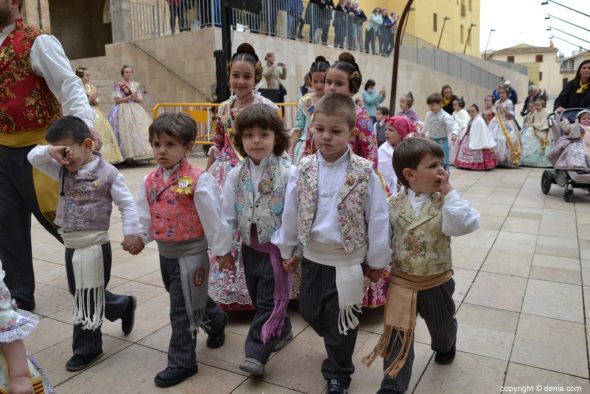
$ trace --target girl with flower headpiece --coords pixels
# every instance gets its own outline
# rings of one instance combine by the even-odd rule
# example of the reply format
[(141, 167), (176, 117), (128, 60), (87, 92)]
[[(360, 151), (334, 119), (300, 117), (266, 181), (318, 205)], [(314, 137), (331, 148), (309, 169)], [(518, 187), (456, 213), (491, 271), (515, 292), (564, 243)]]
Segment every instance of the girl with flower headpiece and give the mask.
[(379, 159), (378, 169), (385, 181), (392, 195), (397, 194), (398, 188), (398, 180), (392, 165), (392, 160), (395, 148), (405, 139), (411, 137), (416, 131), (416, 127), (411, 120), (404, 116), (399, 115), (385, 118), (386, 130), (386, 142), (380, 146), (378, 151)]

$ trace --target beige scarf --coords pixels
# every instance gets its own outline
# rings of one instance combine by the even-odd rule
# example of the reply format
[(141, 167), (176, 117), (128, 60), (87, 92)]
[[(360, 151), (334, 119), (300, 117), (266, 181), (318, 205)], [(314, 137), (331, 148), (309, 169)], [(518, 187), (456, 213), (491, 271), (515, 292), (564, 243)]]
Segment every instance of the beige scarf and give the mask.
[(454, 271), (450, 270), (440, 274), (425, 276), (412, 275), (397, 271), (392, 273), (390, 285), (388, 291), (384, 317), (384, 331), (379, 341), (371, 353), (362, 360), (365, 365), (369, 366), (379, 356), (387, 359), (391, 354), (397, 341), (401, 341), (401, 350), (391, 365), (386, 368), (384, 372), (391, 378), (395, 378), (405, 364), (412, 345), (416, 323), (417, 309), (417, 292), (437, 287), (449, 281), (452, 277)]

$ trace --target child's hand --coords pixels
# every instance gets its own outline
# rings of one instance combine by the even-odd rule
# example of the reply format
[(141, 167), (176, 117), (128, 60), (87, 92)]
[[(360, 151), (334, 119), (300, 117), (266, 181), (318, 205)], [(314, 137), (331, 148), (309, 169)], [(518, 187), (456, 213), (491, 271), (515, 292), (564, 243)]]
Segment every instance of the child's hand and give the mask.
[(440, 192), (446, 195), (453, 190), (449, 182), (449, 176), (448, 172), (444, 171), (443, 172), (443, 173), (437, 177), (440, 181)]
[(451, 137), (451, 141), (454, 142), (457, 140), (457, 136), (456, 134), (452, 134)]
[(292, 258), (287, 259), (283, 259), (283, 267), (286, 271), (291, 273), (295, 272), (298, 266), (300, 261), (299, 257), (295, 256), (290, 257)]
[(24, 376), (22, 377), (10, 377), (10, 383), (8, 389), (8, 393), (13, 394), (34, 394), (32, 383), (28, 376)]
[(234, 258), (231, 253), (229, 253), (223, 256), (218, 256), (217, 255), (216, 260), (222, 270), (231, 270), (235, 269)]
[(377, 269), (369, 268), (366, 272), (366, 277), (368, 277), (370, 281), (374, 283), (380, 280), (380, 279), (384, 277), (384, 272), (386, 272), (382, 269)]
[(126, 236), (121, 244), (123, 248), (123, 250), (128, 251), (130, 254), (135, 255), (139, 254), (144, 248), (144, 244), (140, 237), (138, 236)]
[(64, 146), (49, 146), (48, 151), (49, 155), (61, 165), (66, 166), (70, 165), (72, 162), (72, 152), (71, 148)]

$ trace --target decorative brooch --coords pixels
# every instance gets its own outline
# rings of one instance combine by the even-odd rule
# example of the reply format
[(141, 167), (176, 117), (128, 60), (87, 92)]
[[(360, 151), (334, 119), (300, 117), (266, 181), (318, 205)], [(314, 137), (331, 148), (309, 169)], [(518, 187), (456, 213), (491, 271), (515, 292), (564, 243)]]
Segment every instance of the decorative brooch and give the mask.
[(93, 189), (98, 189), (98, 188), (100, 184), (99, 180), (94, 180), (96, 181), (93, 181), (91, 185), (92, 185)]
[(188, 176), (184, 176), (178, 179), (178, 186), (175, 192), (181, 194), (190, 194), (191, 192), (191, 185), (193, 184), (193, 180)]
[(346, 184), (349, 186), (350, 186), (354, 185), (355, 181), (356, 181), (356, 179), (353, 175), (349, 175), (346, 180)]
[(273, 184), (272, 180), (269, 178), (265, 178), (261, 180), (261, 181), (258, 185), (258, 189), (260, 193), (265, 194), (272, 192), (272, 188)]

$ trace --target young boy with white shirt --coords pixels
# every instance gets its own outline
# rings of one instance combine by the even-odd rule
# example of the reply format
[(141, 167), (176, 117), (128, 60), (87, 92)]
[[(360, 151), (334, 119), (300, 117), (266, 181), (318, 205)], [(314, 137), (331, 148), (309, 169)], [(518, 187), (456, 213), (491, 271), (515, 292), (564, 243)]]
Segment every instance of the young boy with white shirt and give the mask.
[(392, 235), (393, 261), (394, 265), (385, 308), (385, 328), (382, 336), (372, 353), (363, 360), (368, 365), (378, 356), (384, 357), (385, 376), (378, 394), (401, 393), (408, 389), (414, 356), (413, 347), (413, 336), (418, 311), (424, 319), (431, 335), (431, 348), (436, 352), (435, 361), (440, 364), (449, 364), (453, 362), (456, 350), (457, 321), (454, 316), (455, 306), (452, 296), (455, 286), (452, 276), (451, 237), (468, 234), (479, 228), (480, 214), (450, 186), (448, 173), (443, 169), (444, 152), (436, 142), (420, 138), (410, 138), (397, 145), (393, 159), (393, 166), (398, 178), (406, 189), (389, 200), (389, 217)]
[(458, 124), (452, 116), (442, 109), (443, 103), (443, 96), (439, 93), (434, 93), (428, 96), (427, 101), (430, 110), (426, 115), (423, 131), (424, 135), (440, 145), (444, 153), (444, 158), (443, 165), (445, 170), (448, 170), (449, 164), (450, 147), (451, 143), (455, 141), (461, 130)]
[(59, 182), (60, 191), (55, 221), (66, 247), (66, 267), (69, 290), (74, 297), (74, 312), (73, 355), (66, 363), (67, 371), (78, 371), (90, 366), (102, 353), (102, 341), (101, 326), (105, 317), (111, 321), (121, 318), (123, 334), (128, 335), (133, 329), (136, 302), (135, 297), (115, 294), (105, 290), (109, 282), (112, 259), (111, 246), (108, 233), (113, 202), (119, 207), (123, 224), (123, 247), (139, 252), (143, 247), (139, 237), (140, 231), (135, 202), (126, 184), (123, 175), (113, 166), (92, 150), (93, 144), (90, 131), (86, 123), (77, 117), (66, 116), (53, 123), (46, 135), (47, 145), (36, 146), (27, 156), (32, 165)]
[(279, 247), (285, 268), (293, 272), (301, 259), (301, 279), (299, 309), (302, 316), (324, 340), (328, 358), (322, 363), (322, 373), (328, 384), (328, 393), (346, 393), (354, 370), (352, 359), (358, 328), (358, 322), (364, 290), (364, 278), (361, 263), (368, 262), (367, 276), (373, 281), (378, 280), (390, 260), (387, 202), (383, 188), (369, 161), (353, 154), (349, 147), (349, 138), (355, 127), (356, 119), (356, 108), (350, 96), (335, 93), (326, 95), (316, 104), (312, 121), (314, 144), (320, 148), (314, 155), (304, 158), (290, 178), (287, 188), (281, 228), (272, 236), (272, 242)]

